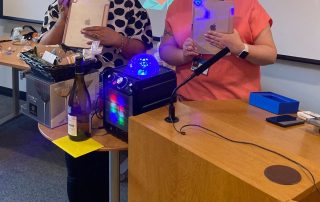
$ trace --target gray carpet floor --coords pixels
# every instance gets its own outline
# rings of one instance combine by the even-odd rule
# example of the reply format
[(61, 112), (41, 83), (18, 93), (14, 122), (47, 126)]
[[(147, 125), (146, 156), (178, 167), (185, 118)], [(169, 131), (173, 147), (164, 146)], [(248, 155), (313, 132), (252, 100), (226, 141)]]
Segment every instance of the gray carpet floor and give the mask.
[[(66, 183), (66, 170), (63, 151), (42, 136), (39, 132), (37, 126), (37, 122), (23, 115), (0, 126), (0, 201), (3, 202), (63, 202), (68, 201)], [(10, 113), (11, 98), (0, 95), (0, 118)], [(120, 196), (121, 202), (127, 202), (127, 182), (122, 182), (120, 189), (121, 192)]]

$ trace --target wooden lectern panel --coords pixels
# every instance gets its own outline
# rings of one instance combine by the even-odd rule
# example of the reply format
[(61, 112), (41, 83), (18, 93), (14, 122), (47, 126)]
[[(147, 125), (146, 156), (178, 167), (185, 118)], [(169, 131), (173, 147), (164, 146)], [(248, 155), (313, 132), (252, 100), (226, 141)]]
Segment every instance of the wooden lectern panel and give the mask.
[[(145, 202), (151, 202), (204, 201), (283, 201), (320, 201), (320, 194), (314, 191), (313, 183), (301, 168), (293, 163), (279, 156), (252, 146), (231, 143), (197, 128), (187, 128), (185, 136), (178, 134), (171, 125), (162, 120), (167, 116), (167, 108), (166, 107), (130, 118), (129, 131), (129, 201)], [(320, 137), (309, 132), (309, 126), (296, 127), (283, 131), (264, 121), (265, 117), (270, 115), (262, 110), (252, 107), (241, 101), (209, 101), (211, 102), (178, 103), (176, 110), (180, 120), (177, 127), (190, 123), (198, 124), (214, 130), (230, 138), (245, 141), (250, 141), (283, 154), (299, 162), (308, 168), (314, 174), (318, 187), (320, 178), (319, 159), (314, 153), (319, 153)], [(296, 169), (302, 176), (302, 181), (294, 185), (280, 185), (268, 180), (264, 175), (264, 169), (271, 165), (285, 165)], [(292, 135), (293, 141), (274, 137), (284, 135)], [(311, 148), (306, 149), (306, 153), (300, 151), (305, 145), (313, 144)], [(269, 130), (272, 134), (270, 140), (265, 135)]]

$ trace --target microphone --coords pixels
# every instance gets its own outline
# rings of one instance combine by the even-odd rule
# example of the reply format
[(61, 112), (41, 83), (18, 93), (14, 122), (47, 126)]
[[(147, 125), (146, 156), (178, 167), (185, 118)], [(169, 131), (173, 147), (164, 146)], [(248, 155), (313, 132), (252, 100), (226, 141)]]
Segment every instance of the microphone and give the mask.
[(213, 56), (203, 64), (201, 66), (194, 70), (194, 72), (184, 81), (174, 89), (171, 95), (170, 100), (168, 112), (169, 112), (168, 117), (165, 118), (165, 121), (169, 123), (175, 123), (179, 121), (179, 118), (175, 116), (175, 110), (174, 103), (176, 96), (176, 94), (177, 90), (190, 81), (195, 77), (200, 75), (212, 65), (229, 53), (230, 51), (228, 47), (223, 48), (223, 49)]

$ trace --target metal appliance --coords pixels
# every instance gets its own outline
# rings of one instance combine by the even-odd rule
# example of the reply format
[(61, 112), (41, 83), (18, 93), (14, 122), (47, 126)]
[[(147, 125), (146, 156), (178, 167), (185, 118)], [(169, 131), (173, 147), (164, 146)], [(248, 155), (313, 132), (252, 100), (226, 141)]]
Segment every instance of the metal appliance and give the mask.
[[(73, 85), (74, 78), (68, 80), (57, 82), (51, 82), (41, 78), (40, 78), (30, 73), (26, 75), (26, 86), (27, 102), (21, 106), (21, 112), (26, 115), (30, 117), (40, 123), (50, 128), (53, 128), (67, 123), (67, 105), (69, 93)], [(95, 101), (99, 92), (99, 74), (97, 70), (92, 72), (92, 73), (85, 75), (85, 81), (91, 98), (92, 106), (94, 106)]]

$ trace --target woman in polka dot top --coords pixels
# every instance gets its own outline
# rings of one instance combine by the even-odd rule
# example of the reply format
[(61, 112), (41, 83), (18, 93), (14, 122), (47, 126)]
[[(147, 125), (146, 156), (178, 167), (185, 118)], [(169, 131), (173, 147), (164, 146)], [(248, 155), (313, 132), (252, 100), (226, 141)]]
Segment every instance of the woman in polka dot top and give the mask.
[[(103, 51), (106, 62), (110, 62), (110, 66), (120, 66), (126, 64), (128, 59), (137, 54), (145, 52), (147, 50), (152, 48), (152, 33), (150, 20), (148, 16), (147, 11), (143, 8), (138, 0), (109, 0), (110, 2), (108, 17), (107, 27), (88, 27), (83, 29), (82, 33), (87, 36), (100, 40), (100, 43), (105, 46)], [(66, 19), (67, 19), (69, 0), (56, 0), (51, 4), (50, 4), (45, 14), (43, 25), (41, 29), (42, 37), (40, 43), (49, 45), (50, 44), (60, 44), (62, 41)]]
[[(152, 48), (152, 34), (150, 20), (147, 13), (138, 0), (110, 0), (107, 27), (87, 27), (82, 30), (82, 34), (99, 40), (104, 47), (103, 51), (106, 62), (110, 62), (110, 67), (116, 67), (126, 64), (128, 59), (137, 54), (145, 52), (148, 49)], [(65, 157), (68, 176), (67, 179), (67, 187), (68, 197), (70, 202), (91, 201), (96, 202), (109, 201), (108, 187), (108, 152), (92, 152), (81, 157), (75, 158), (66, 153)], [(43, 25), (41, 30), (42, 34), (40, 41), (41, 44), (60, 44), (62, 41), (66, 20), (68, 13), (68, 8), (71, 0), (55, 0), (48, 8), (45, 14)]]

